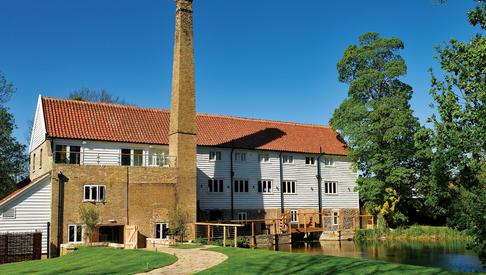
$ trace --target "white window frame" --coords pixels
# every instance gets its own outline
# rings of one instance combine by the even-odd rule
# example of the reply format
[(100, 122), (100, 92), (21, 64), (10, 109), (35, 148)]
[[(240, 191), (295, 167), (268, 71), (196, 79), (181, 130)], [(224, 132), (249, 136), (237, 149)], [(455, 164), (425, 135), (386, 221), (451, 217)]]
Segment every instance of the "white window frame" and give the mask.
[[(310, 166), (315, 166), (316, 164), (316, 157), (312, 156), (306, 156), (305, 159), (305, 165)], [(308, 161), (306, 160), (309, 160), (309, 163), (307, 163)]]
[(298, 223), (298, 210), (294, 209), (292, 210), (290, 210), (290, 223)]
[[(156, 222), (154, 225), (154, 238), (160, 240), (168, 240), (169, 238), (169, 234), (167, 233), (168, 234), (164, 237), (163, 238), (164, 232), (163, 227), (165, 224), (166, 229), (169, 230), (169, 223), (167, 222)], [(160, 237), (157, 237), (157, 226), (160, 226)]]
[[(281, 190), (283, 194), (297, 194), (297, 184), (295, 180), (283, 180), (282, 182), (282, 186), (282, 190)], [(289, 186), (291, 191), (292, 191), (292, 186), (294, 192), (289, 192)], [(285, 186), (285, 188), (284, 188), (283, 187)], [(285, 193), (284, 190), (284, 189), (285, 189)]]
[[(83, 243), (84, 241), (84, 226), (80, 224), (68, 224), (67, 229), (67, 237), (68, 243)], [(70, 241), (70, 227), (74, 227), (74, 241)], [(81, 240), (78, 240), (77, 231), (79, 226), (80, 228), (81, 226)]]
[[(224, 180), (225, 179), (217, 178), (209, 178), (208, 181), (207, 189), (208, 193), (213, 194), (223, 194), (225, 189)], [(211, 183), (212, 187), (210, 188), (209, 186)], [(216, 188), (219, 191), (215, 191)], [(214, 187), (218, 186), (217, 187), (217, 188)], [(216, 185), (215, 183), (216, 181)], [(223, 183), (220, 183), (221, 182)]]
[[(248, 216), (247, 212), (238, 212), (237, 215), (238, 217), (238, 221), (244, 221), (248, 220)], [(242, 222), (245, 223), (247, 222)]]
[[(250, 190), (249, 185), (249, 180), (245, 179), (234, 179), (233, 184), (233, 192), (236, 193), (241, 193), (246, 194), (244, 193), (249, 193)], [(243, 181), (243, 189), (241, 189), (242, 185), (241, 181), (242, 183)], [(237, 181), (237, 185), (236, 183)]]
[(339, 225), (339, 209), (332, 209), (332, 215), (333, 221), (333, 225)]
[(330, 157), (324, 157), (324, 166), (327, 167), (335, 167), (335, 162), (334, 158)]
[(293, 155), (285, 154), (283, 155), (282, 156), (282, 163), (285, 164), (294, 164), (294, 157)]
[[(273, 180), (263, 179), (261, 179), (257, 181), (257, 192), (262, 194), (272, 194), (273, 192)], [(270, 183), (270, 186), (268, 186), (268, 183)], [(261, 188), (260, 187), (260, 182), (261, 184)], [(261, 190), (261, 192), (260, 192), (260, 188)]]
[[(106, 200), (106, 186), (104, 185), (84, 185), (83, 188), (83, 201), (86, 202), (105, 202)], [(96, 198), (93, 198), (92, 194), (92, 190), (93, 188), (96, 189)], [(88, 188), (90, 194), (89, 195), (89, 199), (86, 199), (86, 188)], [(100, 197), (100, 189), (103, 189), (103, 198)]]
[(234, 160), (237, 162), (246, 162), (247, 158), (247, 153), (245, 152), (235, 152), (234, 155)]
[(324, 192), (322, 192), (326, 195), (337, 195), (339, 194), (338, 189), (338, 182), (336, 181), (324, 181)]
[(258, 158), (260, 163), (270, 163), (270, 154), (266, 153), (260, 153), (262, 154), (258, 154)]
[[(2, 211), (0, 217), (3, 219), (16, 219), (16, 208), (9, 208), (7, 209)], [(10, 210), (13, 214), (14, 215), (6, 216), (5, 217), (5, 213), (8, 213)]]
[(208, 157), (209, 159), (209, 161), (213, 162), (217, 161), (221, 161), (222, 157), (222, 155), (221, 151), (209, 151)]

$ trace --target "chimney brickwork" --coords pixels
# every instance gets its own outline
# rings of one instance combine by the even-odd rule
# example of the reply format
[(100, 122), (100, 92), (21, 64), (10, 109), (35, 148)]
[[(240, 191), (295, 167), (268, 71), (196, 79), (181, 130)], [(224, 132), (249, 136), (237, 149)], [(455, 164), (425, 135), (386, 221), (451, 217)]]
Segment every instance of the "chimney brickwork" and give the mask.
[(196, 221), (197, 210), (196, 205), (196, 132), (195, 109), (194, 59), (192, 17), (192, 0), (176, 0), (176, 17), (174, 50), (173, 71), (169, 139), (169, 155), (176, 157), (178, 173), (177, 173), (176, 196), (176, 205), (187, 211), (190, 218), (190, 223)]

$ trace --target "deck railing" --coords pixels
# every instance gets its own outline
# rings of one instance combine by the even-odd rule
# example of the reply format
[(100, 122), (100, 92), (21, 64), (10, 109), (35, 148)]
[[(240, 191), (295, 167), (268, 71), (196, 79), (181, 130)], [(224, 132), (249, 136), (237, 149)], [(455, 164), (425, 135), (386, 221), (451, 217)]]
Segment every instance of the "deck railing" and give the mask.
[(161, 167), (177, 167), (176, 157), (172, 156), (167, 156), (163, 154), (130, 154), (118, 153), (96, 152), (84, 152), (62, 151), (54, 151), (54, 163), (86, 165), (127, 166)]
[[(214, 221), (200, 222), (196, 223), (196, 237), (207, 238), (208, 242), (214, 240), (220, 239), (230, 234), (227, 230), (231, 230), (228, 225), (239, 225), (238, 232), (239, 236), (250, 236), (250, 246), (255, 246), (255, 235), (269, 235), (295, 233), (305, 233), (331, 231), (355, 231), (359, 229), (375, 228), (375, 221), (373, 215), (347, 214), (342, 214), (335, 216), (317, 212), (299, 213), (294, 221), (291, 220), (291, 213), (287, 212), (276, 218), (251, 219), (243, 220), (234, 220)], [(226, 226), (224, 227), (214, 226), (218, 224)]]

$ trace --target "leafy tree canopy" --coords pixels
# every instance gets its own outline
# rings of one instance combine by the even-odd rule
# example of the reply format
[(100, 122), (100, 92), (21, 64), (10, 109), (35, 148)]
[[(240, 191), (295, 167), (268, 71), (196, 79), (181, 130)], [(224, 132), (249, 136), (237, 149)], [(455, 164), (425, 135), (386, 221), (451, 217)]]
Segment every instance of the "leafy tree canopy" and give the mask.
[(117, 96), (110, 94), (107, 90), (103, 89), (99, 90), (95, 90), (86, 88), (81, 88), (81, 89), (71, 92), (68, 97), (70, 99), (82, 101), (99, 102), (112, 103), (128, 105), (124, 100)]
[[(442, 190), (438, 192), (428, 192), (426, 202), (434, 209), (439, 211), (448, 210), (443, 213), (450, 214), (449, 223), (457, 228), (465, 230), (474, 237), (473, 246), (479, 250), (481, 256), (486, 260), (486, 217), (484, 213), (486, 197), (486, 72), (486, 37), (482, 34), (478, 34), (466, 42), (458, 41), (452, 38), (445, 46), (437, 47), (438, 57), (442, 71), (442, 76), (438, 77), (432, 72), (431, 93), (437, 105), (437, 115), (432, 116), (430, 120), (434, 126), (430, 141), (434, 150), (434, 158), (432, 163), (431, 170), (440, 165), (442, 170), (441, 177), (431, 177), (428, 190)], [(484, 31), (486, 15), (486, 0), (478, 0), (479, 6), (468, 12), (469, 22), (473, 25), (479, 25)]]
[(349, 84), (348, 96), (340, 106), (336, 109), (330, 122), (333, 128), (339, 132), (348, 143), (350, 151), (350, 157), (355, 163), (362, 176), (358, 179), (358, 188), (362, 200), (367, 210), (374, 214), (381, 214), (386, 216), (388, 222), (399, 224), (407, 221), (406, 212), (410, 210), (412, 193), (417, 177), (414, 168), (416, 166), (415, 155), (414, 135), (420, 127), (418, 120), (413, 114), (409, 104), (412, 94), (412, 88), (398, 78), (406, 74), (407, 69), (404, 59), (396, 52), (404, 48), (402, 41), (396, 38), (380, 38), (378, 33), (367, 33), (359, 37), (359, 44), (350, 46), (346, 49), (342, 58), (337, 65), (340, 81)]
[(13, 84), (7, 81), (4, 76), (0, 72), (0, 198), (2, 198), (15, 189), (15, 184), (19, 177), (25, 174), (26, 170), (26, 165), (27, 159), (24, 153), (25, 149), (25, 146), (19, 143), (12, 135), (13, 131), (15, 127), (13, 115), (9, 111), (4, 105), (15, 91)]

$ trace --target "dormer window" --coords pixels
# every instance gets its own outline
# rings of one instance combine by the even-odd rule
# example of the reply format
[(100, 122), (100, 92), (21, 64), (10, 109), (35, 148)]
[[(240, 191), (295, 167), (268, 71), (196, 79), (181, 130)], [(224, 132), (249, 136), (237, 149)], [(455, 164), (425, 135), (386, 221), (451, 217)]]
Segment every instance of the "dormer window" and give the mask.
[(235, 152), (234, 155), (234, 160), (238, 162), (241, 162), (246, 161), (246, 153), (244, 152)]
[(329, 157), (325, 157), (327, 158), (324, 158), (324, 164), (326, 167), (330, 167), (335, 166), (334, 159)]
[(308, 156), (307, 158), (306, 156), (305, 163), (307, 165), (315, 165), (315, 157), (312, 157)]
[(293, 156), (291, 155), (282, 155), (282, 162), (285, 164), (293, 164), (294, 162)]
[(221, 152), (217, 151), (210, 151), (209, 154), (209, 160), (212, 161), (217, 161), (221, 160)]
[(269, 163), (270, 161), (270, 159), (269, 154), (259, 154), (259, 161), (263, 163)]

